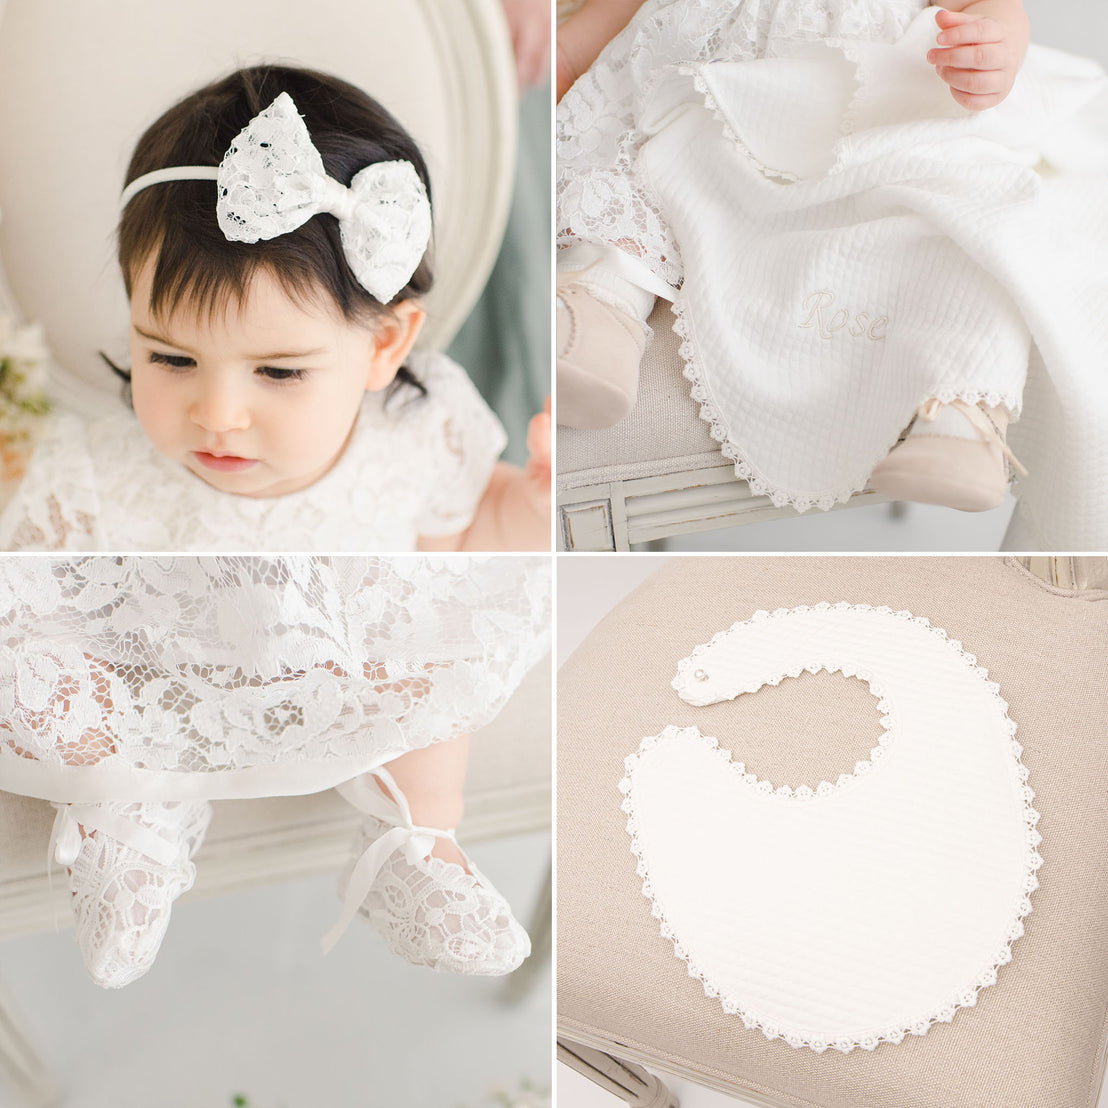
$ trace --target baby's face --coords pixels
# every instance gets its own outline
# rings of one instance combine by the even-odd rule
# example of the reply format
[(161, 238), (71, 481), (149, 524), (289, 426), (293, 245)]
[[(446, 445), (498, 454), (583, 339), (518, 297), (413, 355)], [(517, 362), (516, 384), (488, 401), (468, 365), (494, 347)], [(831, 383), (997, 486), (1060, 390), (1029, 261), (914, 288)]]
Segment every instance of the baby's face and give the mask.
[(212, 486), (230, 493), (253, 497), (280, 496), (306, 488), (326, 473), (340, 456), (351, 433), (365, 391), (385, 388), (392, 380), (422, 323), (422, 311), (410, 301), (400, 305), (396, 324), (385, 323), (374, 330), (347, 322), (331, 303), (305, 305), (291, 299), (270, 272), (258, 270), (243, 302), (209, 318), (186, 309), (156, 320), (148, 310), (153, 265), (149, 262), (133, 281), (131, 308), (132, 397), (136, 418), (155, 447)]

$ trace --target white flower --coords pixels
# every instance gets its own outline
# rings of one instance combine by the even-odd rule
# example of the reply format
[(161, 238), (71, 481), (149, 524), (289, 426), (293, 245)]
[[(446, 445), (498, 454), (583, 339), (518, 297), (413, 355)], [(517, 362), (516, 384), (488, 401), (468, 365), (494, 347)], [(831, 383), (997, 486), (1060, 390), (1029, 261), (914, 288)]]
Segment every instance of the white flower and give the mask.
[(18, 325), (8, 316), (0, 314), (0, 358), (10, 359), (30, 367), (43, 366), (50, 356), (41, 324)]

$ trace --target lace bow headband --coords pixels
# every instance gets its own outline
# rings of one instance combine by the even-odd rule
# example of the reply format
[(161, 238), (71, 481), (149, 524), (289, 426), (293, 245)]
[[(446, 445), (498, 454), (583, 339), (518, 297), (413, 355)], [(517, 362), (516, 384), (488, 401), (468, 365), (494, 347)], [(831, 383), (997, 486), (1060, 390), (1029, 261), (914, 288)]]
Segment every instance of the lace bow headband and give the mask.
[(271, 239), (297, 229), (318, 213), (327, 212), (338, 218), (344, 255), (359, 283), (382, 303), (387, 303), (405, 286), (417, 268), (431, 237), (431, 211), (426, 191), (411, 162), (404, 160), (371, 164), (355, 175), (349, 189), (326, 173), (323, 162), (291, 97), (283, 91), (268, 107), (252, 119), (232, 143), (219, 166), (179, 166), (154, 171), (131, 181), (121, 196), (121, 211), (138, 192), (152, 184), (182, 180), (216, 180), (218, 188), (216, 211), (219, 226), (227, 240), (251, 243)]

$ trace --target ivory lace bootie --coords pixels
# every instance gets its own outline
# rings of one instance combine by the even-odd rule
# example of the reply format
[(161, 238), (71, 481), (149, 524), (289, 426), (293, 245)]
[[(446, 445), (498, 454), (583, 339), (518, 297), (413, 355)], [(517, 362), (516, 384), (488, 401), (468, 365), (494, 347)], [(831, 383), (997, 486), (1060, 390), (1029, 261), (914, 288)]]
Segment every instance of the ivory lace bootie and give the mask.
[(338, 786), (338, 793), (367, 816), (354, 842), (351, 860), (340, 877), (340, 890), (344, 890), (345, 908), (342, 919), (324, 940), (325, 949), (331, 948), (356, 912), (365, 917), (386, 941), (393, 952), (412, 964), (465, 975), (504, 975), (517, 968), (530, 952), (530, 940), (504, 898), (467, 857), (466, 868), (430, 855), (437, 836), (456, 842), (453, 831), (414, 825), (407, 802), (386, 769), (374, 772), (396, 800), (388, 798), (370, 774)]
[(193, 885), (196, 869), (191, 859), (205, 835), (213, 811), (207, 802), (56, 804), (58, 810), (53, 837), (55, 860), (68, 867), (77, 940), (86, 968), (95, 983), (106, 988), (120, 988), (143, 976), (152, 966), (169, 923), (173, 901)]
[(967, 511), (984, 511), (1001, 505), (1009, 485), (1008, 462), (1021, 474), (1027, 474), (1004, 440), (1010, 414), (1004, 406), (972, 405), (957, 399), (947, 405), (931, 399), (920, 408), (906, 438), (893, 449), (874, 469), (869, 482), (874, 490), (893, 499), (935, 504)]
[(581, 284), (568, 283), (559, 285), (556, 308), (557, 350), (557, 417), (560, 424), (583, 429), (599, 429), (614, 425), (630, 413), (636, 401), (640, 363), (652, 330), (647, 324), (596, 296)]

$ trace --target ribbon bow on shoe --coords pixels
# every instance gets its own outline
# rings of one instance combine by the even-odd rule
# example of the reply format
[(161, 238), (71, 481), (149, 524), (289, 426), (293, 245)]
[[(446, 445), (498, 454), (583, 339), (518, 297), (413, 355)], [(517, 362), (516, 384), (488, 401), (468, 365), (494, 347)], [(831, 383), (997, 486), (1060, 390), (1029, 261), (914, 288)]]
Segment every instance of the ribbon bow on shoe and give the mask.
[(216, 217), (226, 240), (251, 243), (275, 238), (299, 228), (316, 214), (328, 213), (338, 218), (344, 255), (358, 282), (382, 303), (388, 303), (405, 286), (417, 268), (430, 241), (432, 222), (430, 205), (424, 185), (411, 162), (405, 160), (374, 163), (355, 174), (349, 188), (329, 175), (291, 96), (283, 91), (268, 107), (253, 118), (232, 143), (219, 166), (170, 167), (140, 176), (125, 189), (120, 201), (123, 209), (136, 193), (153, 184), (179, 180), (216, 180), (217, 188)]
[(73, 866), (79, 856), (84, 838), (81, 829), (88, 833), (95, 831), (109, 835), (118, 843), (126, 845), (164, 866), (172, 865), (180, 856), (182, 844), (165, 839), (155, 831), (120, 815), (101, 804), (55, 804), (57, 811), (50, 840), (50, 852), (57, 863), (68, 868)]
[(106, 988), (120, 988), (146, 973), (154, 962), (169, 923), (173, 901), (194, 883), (196, 869), (190, 858), (202, 841), (211, 817), (211, 806), (204, 801), (182, 802), (106, 802), (98, 804), (56, 804), (57, 812), (50, 841), (51, 854), (59, 864), (68, 867), (77, 942), (86, 967), (94, 982)]
[[(445, 837), (457, 845), (454, 831), (415, 825), (407, 800), (387, 770), (379, 769), (336, 787), (339, 794), (367, 817), (355, 845), (355, 859), (346, 874), (343, 912), (338, 922), (323, 939), (324, 952), (331, 950), (356, 914), (366, 915), (394, 952), (412, 964), (463, 974), (500, 975), (513, 971), (530, 951), (530, 941), (505, 900), (467, 857), (466, 868), (431, 856), (436, 837)], [(392, 795), (387, 796), (373, 777), (377, 777)]]

